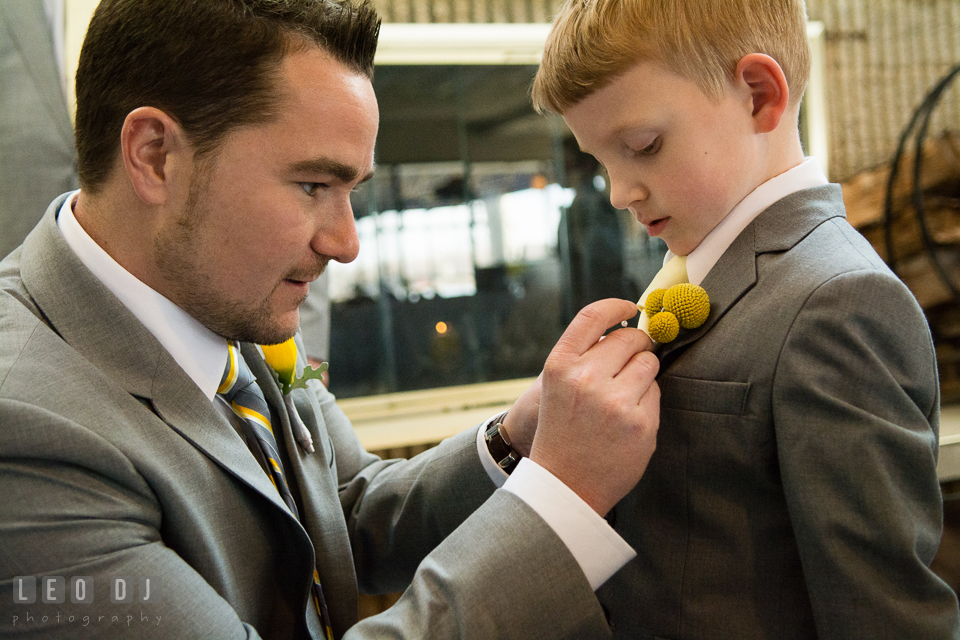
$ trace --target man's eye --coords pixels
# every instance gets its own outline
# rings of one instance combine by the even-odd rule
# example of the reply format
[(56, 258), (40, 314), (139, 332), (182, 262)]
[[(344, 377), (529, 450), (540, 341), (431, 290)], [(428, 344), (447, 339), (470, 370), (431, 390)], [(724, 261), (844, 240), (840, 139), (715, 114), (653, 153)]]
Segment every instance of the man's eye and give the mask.
[(309, 182), (301, 182), (300, 185), (304, 192), (309, 196), (313, 197), (319, 189), (323, 187), (323, 183)]

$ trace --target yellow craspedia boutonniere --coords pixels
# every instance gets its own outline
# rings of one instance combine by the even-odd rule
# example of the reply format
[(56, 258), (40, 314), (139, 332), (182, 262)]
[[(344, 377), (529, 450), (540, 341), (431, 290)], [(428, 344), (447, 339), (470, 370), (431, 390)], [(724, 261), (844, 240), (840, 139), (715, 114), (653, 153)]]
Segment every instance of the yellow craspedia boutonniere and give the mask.
[(297, 375), (298, 352), (294, 339), (290, 339), (278, 345), (260, 345), (265, 360), (275, 374), (283, 396), (285, 405), (290, 418), (295, 437), (302, 448), (309, 453), (315, 452), (312, 437), (300, 418), (292, 398), (291, 393), (294, 389), (307, 388), (307, 382), (312, 379), (322, 380), (322, 375), (327, 369), (329, 365), (325, 362), (315, 368), (308, 365), (303, 367), (301, 374)]
[(689, 283), (675, 284), (667, 289), (656, 289), (650, 293), (642, 304), (642, 309), (649, 319), (648, 332), (652, 339), (661, 344), (667, 343), (677, 338), (680, 329), (696, 329), (703, 325), (710, 313), (710, 303), (708, 295), (702, 287)]

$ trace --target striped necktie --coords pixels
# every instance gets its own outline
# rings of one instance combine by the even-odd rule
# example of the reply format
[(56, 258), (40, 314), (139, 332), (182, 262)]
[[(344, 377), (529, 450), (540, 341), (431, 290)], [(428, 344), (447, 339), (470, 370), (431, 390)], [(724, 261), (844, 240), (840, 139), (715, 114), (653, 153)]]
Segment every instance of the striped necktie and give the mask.
[[(270, 420), (269, 408), (255, 378), (241, 355), (238, 341), (228, 341), (229, 356), (225, 368), (222, 380), (217, 392), (227, 403), (238, 417), (248, 436), (248, 443), (256, 442), (267, 466), (265, 471), (292, 514), (299, 520), (299, 513), (285, 478), (276, 440)], [(319, 573), (314, 569), (314, 600), (328, 640), (332, 640), (333, 636), (328, 609), (319, 580)]]
[(293, 515), (299, 519), (297, 508), (285, 479), (276, 441), (270, 420), (269, 408), (254, 377), (241, 356), (238, 342), (229, 342), (229, 356), (221, 383), (217, 392), (230, 406), (249, 435), (253, 435), (267, 464), (267, 473), (284, 502)]

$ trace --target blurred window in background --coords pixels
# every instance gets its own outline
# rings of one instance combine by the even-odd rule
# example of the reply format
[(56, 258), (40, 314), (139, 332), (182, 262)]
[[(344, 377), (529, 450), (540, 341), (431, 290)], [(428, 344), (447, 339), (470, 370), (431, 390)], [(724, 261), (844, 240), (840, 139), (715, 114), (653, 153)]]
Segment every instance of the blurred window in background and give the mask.
[(331, 263), (331, 390), (341, 398), (364, 395), (535, 376), (567, 323), (584, 303), (612, 295), (631, 298), (660, 263), (664, 250), (661, 241), (649, 239), (627, 213), (610, 208), (602, 169), (578, 150), (561, 118), (536, 114), (530, 105), (529, 92), (536, 64), (378, 65), (374, 79), (381, 115), (374, 179), (360, 187), (353, 197), (361, 252), (352, 264)]

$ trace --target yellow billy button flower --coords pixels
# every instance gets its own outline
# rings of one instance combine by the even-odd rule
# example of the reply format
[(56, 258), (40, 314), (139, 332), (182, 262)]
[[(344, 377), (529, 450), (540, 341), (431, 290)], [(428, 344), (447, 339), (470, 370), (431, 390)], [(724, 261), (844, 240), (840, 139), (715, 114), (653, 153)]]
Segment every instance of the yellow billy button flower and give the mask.
[(708, 295), (702, 287), (688, 283), (684, 283), (671, 286), (667, 290), (660, 289), (652, 291), (648, 296), (644, 310), (649, 318), (648, 333), (653, 340), (661, 344), (673, 341), (679, 334), (680, 329), (696, 329), (703, 325), (710, 313), (710, 304)]
[(680, 325), (675, 315), (667, 311), (662, 311), (651, 317), (649, 325), (649, 334), (652, 339), (658, 343), (663, 344), (672, 341), (678, 336)]
[(663, 296), (663, 309), (675, 315), (681, 327), (685, 329), (696, 329), (703, 325), (709, 315), (710, 309), (709, 297), (704, 289), (696, 284), (684, 283), (671, 286)]
[(275, 372), (284, 400), (296, 440), (307, 453), (314, 453), (314, 447), (311, 434), (300, 418), (290, 392), (299, 388), (306, 389), (309, 379), (322, 379), (322, 375), (329, 365), (325, 362), (318, 367), (304, 366), (302, 373), (298, 376), (296, 372), (298, 356), (298, 351), (294, 339), (291, 338), (283, 343), (275, 345), (260, 345), (265, 361)]
[[(662, 311), (662, 295), (657, 290), (663, 290), (676, 283), (689, 281), (686, 266), (686, 257), (674, 255), (668, 260), (653, 278), (641, 295), (637, 305), (638, 309), (642, 311), (638, 319), (637, 327), (649, 335), (649, 323), (653, 316)], [(651, 308), (647, 309), (648, 302)]]
[(659, 288), (650, 292), (646, 299), (644, 307), (647, 317), (651, 318), (663, 310), (663, 299), (667, 289)]

